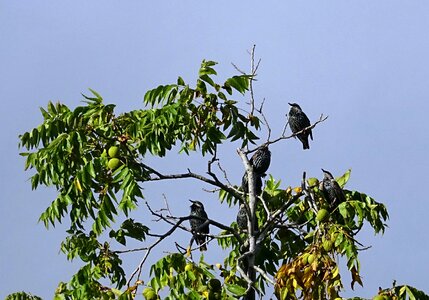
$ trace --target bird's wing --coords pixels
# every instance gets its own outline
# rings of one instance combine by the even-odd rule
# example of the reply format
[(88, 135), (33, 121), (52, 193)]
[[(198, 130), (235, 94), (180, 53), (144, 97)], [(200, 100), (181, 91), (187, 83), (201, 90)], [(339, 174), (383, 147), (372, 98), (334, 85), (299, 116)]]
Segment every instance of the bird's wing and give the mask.
[(334, 189), (336, 198), (339, 204), (346, 201), (345, 195), (343, 190), (335, 180), (333, 180)]

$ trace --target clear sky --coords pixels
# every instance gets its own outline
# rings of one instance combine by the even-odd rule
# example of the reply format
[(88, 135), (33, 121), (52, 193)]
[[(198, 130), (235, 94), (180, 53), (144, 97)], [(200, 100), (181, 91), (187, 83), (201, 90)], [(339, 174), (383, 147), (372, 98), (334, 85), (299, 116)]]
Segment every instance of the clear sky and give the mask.
[[(42, 122), (39, 107), (58, 100), (72, 107), (79, 105), (89, 86), (102, 94), (107, 102), (116, 103), (119, 112), (141, 108), (144, 92), (160, 84), (172, 82), (181, 74), (187, 81), (194, 81), (201, 59), (218, 60), (219, 80), (235, 74), (231, 62), (248, 69), (249, 58), (246, 51), (256, 44), (258, 57), (262, 59), (258, 81), (255, 85), (257, 100), (266, 99), (266, 112), (275, 132), (281, 131), (289, 101), (299, 102), (313, 122), (322, 112), (330, 118), (315, 129), (311, 150), (303, 152), (298, 141), (290, 140), (272, 147), (272, 164), (269, 171), (285, 185), (297, 185), (304, 170), (311, 176), (322, 177), (320, 167), (339, 175), (349, 168), (353, 169), (348, 188), (365, 192), (387, 205), (391, 218), (385, 235), (375, 237), (370, 230), (361, 231), (358, 240), (373, 247), (360, 255), (364, 288), (349, 289), (349, 277), (344, 275), (347, 296), (373, 296), (380, 286), (388, 287), (395, 278), (399, 284), (407, 283), (429, 292), (428, 274), (428, 202), (425, 184), (429, 182), (428, 169), (429, 127), (426, 117), (429, 110), (429, 1), (372, 1), (172, 1), (0, 1), (0, 126), (2, 130), (0, 164), (2, 170), (0, 184), (0, 299), (11, 292), (23, 290), (50, 299), (59, 281), (68, 281), (79, 265), (71, 263), (58, 251), (67, 227), (62, 225), (48, 231), (36, 220), (53, 199), (55, 191), (49, 189), (31, 190), (28, 172), (24, 172), (24, 161), (18, 154), (18, 135)], [(232, 222), (236, 212), (221, 209), (214, 195), (203, 192), (200, 184), (187, 182), (145, 186), (147, 200), (157, 207), (162, 206), (162, 192), (167, 196), (176, 215), (188, 214), (188, 198), (203, 200), (211, 218)], [(203, 170), (205, 163), (195, 164), (195, 160), (176, 160), (174, 154), (168, 156), (166, 162), (152, 161), (164, 171), (182, 172), (190, 161), (194, 170)], [(223, 152), (230, 178), (238, 183), (243, 171), (238, 157), (233, 150)], [(218, 245), (211, 243), (206, 258), (213, 263), (220, 261)], [(125, 259), (128, 273), (134, 270), (143, 253)], [(174, 238), (164, 242), (159, 252), (153, 255), (152, 262), (161, 256), (164, 250), (173, 249)], [(144, 222), (141, 208), (132, 217)]]

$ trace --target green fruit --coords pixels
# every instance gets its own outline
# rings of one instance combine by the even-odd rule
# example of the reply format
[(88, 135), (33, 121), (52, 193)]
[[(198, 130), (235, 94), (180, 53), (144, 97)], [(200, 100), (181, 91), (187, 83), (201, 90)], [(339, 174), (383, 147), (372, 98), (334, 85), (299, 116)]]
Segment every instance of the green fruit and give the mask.
[(382, 295), (377, 295), (372, 299), (375, 300), (385, 300), (388, 298), (386, 296)]
[(317, 214), (316, 218), (318, 222), (321, 222), (326, 219), (326, 218), (329, 214), (329, 212), (325, 209), (320, 209)]
[(326, 240), (323, 242), (323, 246), (324, 250), (328, 252), (331, 251), (333, 245), (332, 241), (328, 240)]
[(119, 159), (117, 158), (111, 158), (108, 162), (108, 168), (112, 170), (117, 169), (120, 164), (121, 163)]
[(105, 148), (101, 154), (102, 159), (103, 158), (107, 157), (107, 152)]
[(308, 186), (312, 187), (313, 186), (318, 186), (319, 184), (319, 180), (316, 178), (310, 178), (308, 179), (307, 180)]
[(307, 262), (308, 260), (308, 264), (312, 264), (314, 262), (315, 258), (316, 258), (314, 254), (310, 254), (308, 257)]
[(154, 300), (158, 299), (158, 297), (154, 290), (152, 288), (148, 287), (143, 290), (143, 296), (144, 296), (146, 300)]
[(335, 232), (331, 234), (331, 241), (334, 242), (335, 242), (338, 236), (338, 232)]
[(308, 258), (310, 255), (309, 253), (305, 253), (303, 254), (301, 259), (303, 264), (306, 265), (308, 262)]
[(109, 157), (113, 158), (117, 157), (117, 156), (119, 152), (119, 147), (115, 146), (113, 146), (109, 148), (108, 151)]

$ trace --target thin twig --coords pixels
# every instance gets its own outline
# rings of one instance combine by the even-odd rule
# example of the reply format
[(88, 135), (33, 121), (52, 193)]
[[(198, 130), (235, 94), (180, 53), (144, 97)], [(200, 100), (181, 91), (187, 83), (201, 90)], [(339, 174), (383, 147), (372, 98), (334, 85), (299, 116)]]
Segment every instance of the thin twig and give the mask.
[(257, 266), (255, 264), (254, 269), (262, 275), (267, 281), (273, 285), (275, 285), (275, 282), (270, 278), (269, 278), (267, 273)]
[(262, 196), (262, 195), (257, 198), (262, 202), (260, 203), (262, 203), (265, 210), (267, 214), (267, 219), (270, 220), (271, 218), (271, 213), (265, 201)]
[(264, 123), (267, 128), (268, 134), (267, 139), (267, 143), (270, 139), (272, 131), (268, 121), (263, 111), (263, 107), (265, 100), (265, 98), (263, 98), (263, 100), (259, 109), (256, 110), (262, 117), (264, 121)]

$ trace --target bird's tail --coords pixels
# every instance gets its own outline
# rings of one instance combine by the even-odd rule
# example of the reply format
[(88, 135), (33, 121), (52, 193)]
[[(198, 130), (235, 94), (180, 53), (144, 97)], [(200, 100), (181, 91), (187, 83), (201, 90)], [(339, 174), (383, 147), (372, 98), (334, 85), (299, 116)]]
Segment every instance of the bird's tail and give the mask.
[(310, 149), (309, 145), (308, 138), (307, 139), (303, 139), (302, 141), (303, 147), (304, 150), (309, 149)]

